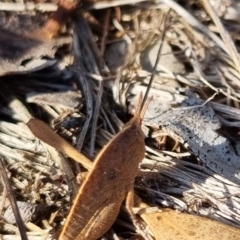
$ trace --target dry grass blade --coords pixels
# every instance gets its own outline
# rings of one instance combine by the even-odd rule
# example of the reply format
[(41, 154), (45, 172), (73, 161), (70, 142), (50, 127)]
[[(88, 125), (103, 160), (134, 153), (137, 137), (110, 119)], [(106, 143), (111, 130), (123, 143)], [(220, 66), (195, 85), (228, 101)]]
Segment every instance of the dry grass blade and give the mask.
[(132, 5), (146, 1), (147, 0), (133, 0), (130, 2), (127, 0), (112, 0), (114, 1), (109, 2), (111, 1), (99, 1), (92, 4), (87, 8), (90, 10), (96, 10), (108, 8), (120, 6), (127, 5), (131, 4)]
[(102, 39), (101, 44), (100, 53), (103, 60), (103, 58), (105, 52), (106, 42), (109, 30), (109, 20), (110, 22), (111, 9), (108, 9), (107, 12), (106, 16), (104, 20), (104, 26)]
[(222, 38), (223, 39), (227, 49), (228, 49), (229, 54), (231, 57), (233, 61), (238, 72), (240, 73), (240, 56), (230, 35), (223, 25), (221, 21), (217, 15), (214, 9), (208, 0), (202, 0), (204, 6), (211, 17), (216, 25)]
[(44, 12), (49, 12), (56, 11), (57, 9), (57, 5), (52, 3), (36, 3), (30, 2), (23, 4), (25, 3), (16, 3), (4, 2), (0, 2), (0, 10), (5, 11), (31, 11), (36, 10)]
[(226, 46), (225, 45), (220, 38), (219, 38), (206, 27), (202, 24), (193, 16), (176, 2), (171, 0), (161, 0), (161, 2), (163, 2), (175, 11), (182, 17), (191, 25), (200, 31), (201, 31), (214, 41), (220, 47), (225, 51), (227, 52)]
[(17, 205), (15, 196), (9, 181), (3, 160), (4, 159), (0, 158), (0, 170), (2, 178), (3, 181), (7, 190), (7, 195), (10, 201), (11, 206), (13, 210), (15, 218), (16, 218), (16, 222), (18, 226), (22, 240), (28, 240), (27, 234), (26, 233), (26, 229), (20, 213), (19, 209)]

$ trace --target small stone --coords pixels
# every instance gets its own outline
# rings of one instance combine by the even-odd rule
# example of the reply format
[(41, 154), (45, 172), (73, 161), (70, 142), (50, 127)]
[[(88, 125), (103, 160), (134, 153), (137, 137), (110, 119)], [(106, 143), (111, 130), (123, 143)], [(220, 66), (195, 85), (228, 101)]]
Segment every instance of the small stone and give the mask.
[[(185, 70), (185, 66), (174, 56), (171, 46), (166, 42), (164, 42), (162, 48), (160, 60), (157, 66), (156, 71), (160, 71), (161, 70), (160, 65), (164, 66), (166, 68), (170, 71), (174, 73), (183, 73), (187, 70)], [(147, 71), (152, 72), (154, 67), (158, 52), (160, 44), (160, 40), (158, 42), (151, 46), (145, 49), (141, 54), (140, 61), (143, 68), (143, 69)]]
[(105, 61), (110, 71), (114, 73), (116, 72), (127, 63), (127, 61), (129, 54), (129, 47), (127, 43), (127, 42), (122, 40), (111, 44), (107, 46), (104, 58), (105, 58)]
[[(23, 222), (28, 222), (32, 221), (37, 218), (36, 217), (38, 212), (38, 206), (34, 204), (32, 204), (25, 202), (17, 201), (17, 203)], [(4, 216), (3, 216), (6, 221), (11, 224), (16, 224), (16, 220), (12, 209), (11, 205), (9, 205), (4, 214)]]

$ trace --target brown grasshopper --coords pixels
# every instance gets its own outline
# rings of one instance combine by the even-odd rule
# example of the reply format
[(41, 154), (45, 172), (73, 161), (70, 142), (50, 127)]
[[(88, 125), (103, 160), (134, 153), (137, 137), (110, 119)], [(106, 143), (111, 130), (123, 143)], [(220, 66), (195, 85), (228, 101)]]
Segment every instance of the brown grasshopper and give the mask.
[(36, 137), (53, 146), (58, 150), (67, 154), (83, 164), (90, 172), (87, 178), (79, 190), (61, 233), (59, 239), (64, 240), (76, 239), (77, 240), (96, 240), (109, 230), (116, 219), (123, 201), (127, 195), (131, 198), (133, 191), (134, 180), (138, 172), (138, 166), (144, 157), (145, 151), (145, 137), (141, 127), (142, 120), (149, 104), (151, 99), (147, 101), (143, 108), (141, 107), (142, 103), (142, 96), (141, 94), (134, 117), (124, 126), (123, 130), (116, 135), (102, 150), (97, 157), (94, 164), (61, 138), (54, 133), (49, 127), (39, 120), (31, 119), (27, 124)]

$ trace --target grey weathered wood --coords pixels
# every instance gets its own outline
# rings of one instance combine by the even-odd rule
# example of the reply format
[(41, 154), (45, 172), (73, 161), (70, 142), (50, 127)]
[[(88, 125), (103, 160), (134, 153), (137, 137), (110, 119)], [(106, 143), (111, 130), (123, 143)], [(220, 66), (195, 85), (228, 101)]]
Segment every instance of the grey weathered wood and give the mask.
[(204, 165), (214, 173), (216, 173), (222, 177), (221, 180), (226, 181), (231, 181), (237, 184), (240, 184), (240, 157), (237, 155), (235, 150), (228, 139), (218, 133), (217, 131), (221, 126), (221, 122), (212, 108), (207, 105), (202, 106), (203, 101), (200, 100), (193, 97), (191, 97), (182, 103), (182, 107), (168, 110), (154, 117), (146, 119), (146, 123), (161, 127), (167, 134), (183, 144), (187, 148), (197, 157), (201, 160)]

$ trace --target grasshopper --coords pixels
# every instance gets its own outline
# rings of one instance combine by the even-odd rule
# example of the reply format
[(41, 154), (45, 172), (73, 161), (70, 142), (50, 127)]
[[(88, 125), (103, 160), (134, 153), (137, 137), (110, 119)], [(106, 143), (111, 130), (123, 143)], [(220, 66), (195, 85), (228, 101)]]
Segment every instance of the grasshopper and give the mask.
[(142, 120), (151, 100), (150, 98), (142, 108), (142, 96), (141, 94), (134, 117), (124, 126), (123, 130), (118, 133), (102, 150), (95, 159), (94, 164), (70, 145), (57, 135), (44, 123), (36, 119), (32, 119), (26, 124), (35, 136), (60, 151), (67, 154), (83, 164), (90, 172), (84, 183), (80, 188), (74, 202), (61, 233), (59, 239), (64, 240), (76, 239), (77, 240), (96, 240), (109, 230), (116, 219), (123, 201), (127, 197), (134, 196), (133, 191), (134, 180), (138, 172), (138, 166), (144, 157), (145, 153), (145, 136), (141, 128)]

